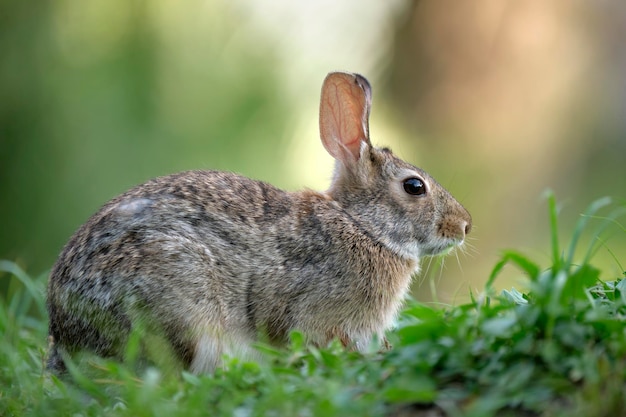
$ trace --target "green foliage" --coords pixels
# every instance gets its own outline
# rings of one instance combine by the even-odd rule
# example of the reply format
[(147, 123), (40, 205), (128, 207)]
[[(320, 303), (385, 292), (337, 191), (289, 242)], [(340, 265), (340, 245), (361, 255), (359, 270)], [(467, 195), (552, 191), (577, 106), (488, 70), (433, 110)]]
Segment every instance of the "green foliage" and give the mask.
[[(603, 243), (603, 233), (612, 225), (625, 232), (618, 220), (625, 208), (619, 205), (608, 216), (598, 217), (598, 211), (612, 205), (609, 199), (597, 200), (580, 219), (565, 252), (557, 239), (557, 209), (554, 197), (549, 195), (552, 247), (551, 266), (545, 267), (516, 251), (506, 251), (488, 279), (485, 291), (467, 304), (441, 309), (411, 301), (388, 336), (394, 348), (388, 351), (363, 354), (347, 351), (336, 342), (323, 349), (305, 346), (302, 335), (294, 333), (286, 351), (263, 345), (258, 346), (267, 359), (262, 363), (247, 363), (232, 358), (213, 376), (166, 372), (161, 368), (141, 367), (93, 357), (69, 366), (70, 375), (62, 380), (43, 372), (45, 348), (44, 276), (31, 278), (14, 264), (0, 261), (0, 269), (10, 281), (8, 296), (0, 302), (0, 415), (167, 416), (233, 415), (238, 416), (372, 416), (395, 415), (500, 416), (511, 415), (580, 416), (626, 416), (626, 280), (623, 276), (607, 282), (600, 281), (600, 271), (588, 262)], [(499, 274), (510, 263), (526, 276), (527, 291), (512, 289), (497, 293), (493, 285)], [(591, 244), (583, 251), (581, 264), (574, 261), (584, 231), (593, 223), (596, 227)], [(136, 357), (137, 346), (130, 344), (129, 356)]]

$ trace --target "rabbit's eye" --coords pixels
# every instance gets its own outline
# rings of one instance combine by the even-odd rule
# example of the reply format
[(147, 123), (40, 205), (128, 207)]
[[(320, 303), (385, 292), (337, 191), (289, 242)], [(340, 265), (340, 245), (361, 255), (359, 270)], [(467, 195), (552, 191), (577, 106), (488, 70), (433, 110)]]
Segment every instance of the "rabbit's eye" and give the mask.
[(422, 195), (426, 193), (426, 187), (423, 181), (418, 178), (409, 178), (403, 181), (403, 187), (406, 192), (411, 195)]

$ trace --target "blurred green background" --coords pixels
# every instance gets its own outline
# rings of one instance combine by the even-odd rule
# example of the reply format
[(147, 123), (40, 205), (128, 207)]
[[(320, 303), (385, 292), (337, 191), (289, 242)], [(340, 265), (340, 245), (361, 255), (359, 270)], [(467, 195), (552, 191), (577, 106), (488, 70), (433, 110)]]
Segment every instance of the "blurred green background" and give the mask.
[[(444, 268), (426, 267), (434, 285), (414, 286), (419, 299), (437, 298), (447, 302), (466, 297), (468, 288), (480, 289), (502, 249), (514, 247), (547, 259), (548, 237), (544, 190), (551, 187), (563, 205), (564, 230), (592, 200), (604, 195), (626, 198), (626, 4), (619, 0), (587, 2), (423, 0), (272, 1), (244, 0), (69, 0), (41, 1), (5, 0), (0, 7), (0, 258), (15, 260), (33, 274), (50, 268), (69, 236), (105, 201), (148, 178), (181, 170), (209, 168), (235, 171), (289, 189), (327, 187), (333, 163), (317, 139), (318, 92), (325, 74), (333, 69), (363, 73), (373, 85), (372, 142), (392, 146), (401, 157), (429, 171), (471, 211), (475, 225), (467, 252), (447, 257)], [(598, 256), (616, 276), (620, 273), (606, 250)], [(608, 244), (614, 252), (623, 253), (626, 246), (616, 238)], [(515, 283), (514, 271), (501, 284)]]

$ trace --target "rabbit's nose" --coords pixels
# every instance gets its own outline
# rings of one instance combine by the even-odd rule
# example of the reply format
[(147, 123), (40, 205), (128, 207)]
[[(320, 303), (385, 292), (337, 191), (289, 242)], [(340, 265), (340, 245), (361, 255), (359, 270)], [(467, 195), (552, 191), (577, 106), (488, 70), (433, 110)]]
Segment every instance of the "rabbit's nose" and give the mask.
[(439, 229), (442, 237), (443, 237), (460, 241), (464, 240), (466, 235), (470, 231), (471, 227), (471, 223), (465, 220), (455, 216), (450, 216), (442, 220), (444, 221), (440, 224)]
[(463, 227), (465, 236), (466, 234), (467, 236), (470, 232), (472, 228), (472, 226), (471, 222), (464, 222), (464, 226)]

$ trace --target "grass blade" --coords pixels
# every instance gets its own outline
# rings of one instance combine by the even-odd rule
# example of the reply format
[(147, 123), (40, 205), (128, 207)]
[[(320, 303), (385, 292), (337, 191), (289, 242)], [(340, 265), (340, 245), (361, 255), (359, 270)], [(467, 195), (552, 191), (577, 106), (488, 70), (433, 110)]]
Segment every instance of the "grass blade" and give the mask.
[(558, 210), (554, 193), (550, 189), (546, 193), (548, 202), (549, 216), (550, 223), (551, 241), (552, 255), (554, 268), (558, 270), (561, 266), (561, 257), (559, 244), (558, 231)]
[(588, 262), (595, 254), (600, 247), (605, 246), (606, 241), (599, 236), (611, 225), (615, 225), (625, 233), (626, 233), (626, 228), (616, 220), (626, 214), (626, 207), (620, 207), (613, 211), (606, 217), (594, 216), (592, 215), (588, 217), (591, 219), (603, 220), (596, 230), (593, 235), (593, 239), (590, 244), (584, 258), (584, 263)]
[[(576, 247), (580, 238), (590, 219), (602, 208), (612, 203), (610, 197), (604, 197), (592, 202), (587, 209), (581, 216), (576, 223), (574, 231), (569, 247), (567, 255), (567, 261), (566, 265), (570, 265), (573, 263)], [(589, 259), (587, 255), (585, 262)], [(595, 236), (599, 236), (599, 232)]]
[(504, 251), (502, 258), (494, 267), (486, 284), (487, 289), (492, 289), (493, 283), (505, 265), (511, 263), (515, 265), (529, 276), (530, 279), (534, 281), (539, 274), (540, 270), (539, 266), (518, 252), (512, 251)]
[(36, 281), (34, 280), (14, 262), (4, 260), (0, 260), (0, 271), (9, 273), (19, 281), (27, 291), (28, 295), (24, 294), (20, 297), (16, 297), (11, 303), (11, 310), (15, 313), (19, 315), (20, 311), (16, 311), (18, 309), (26, 311), (34, 301), (39, 313), (42, 317), (46, 316), (45, 304), (42, 290)]

